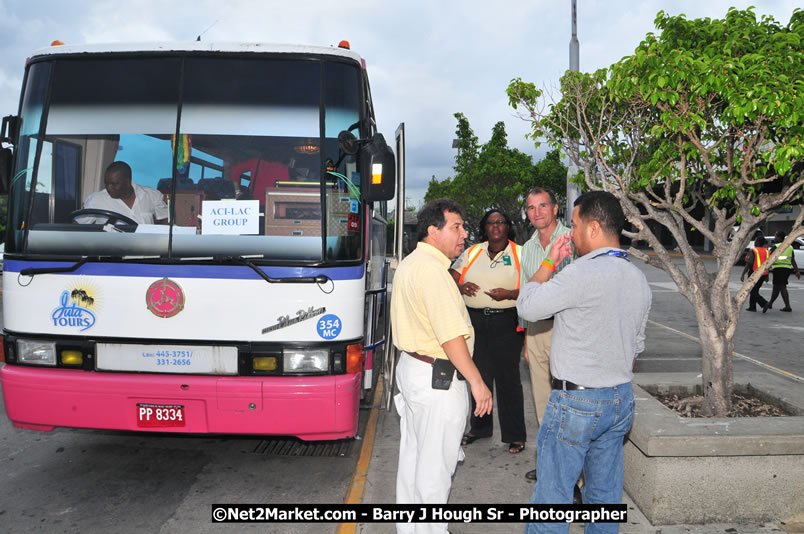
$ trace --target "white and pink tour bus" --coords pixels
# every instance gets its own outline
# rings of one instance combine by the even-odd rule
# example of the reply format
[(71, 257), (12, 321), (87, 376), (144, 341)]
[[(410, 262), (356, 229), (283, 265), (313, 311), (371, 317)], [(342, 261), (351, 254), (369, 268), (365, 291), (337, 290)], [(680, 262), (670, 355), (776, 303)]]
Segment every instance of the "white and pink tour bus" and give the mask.
[[(350, 438), (357, 434), (359, 404), (375, 387), (386, 334), (388, 205), (405, 174), (376, 127), (365, 62), (344, 43), (335, 48), (260, 44), (162, 43), (144, 45), (66, 46), (57, 43), (33, 54), (26, 63), (19, 114), (3, 118), (0, 176), (10, 195), (3, 281), (5, 365), (0, 370), (6, 412), (15, 427), (42, 430), (64, 427), (172, 432), (291, 435), (307, 440)], [(134, 199), (110, 192), (108, 176), (113, 162), (124, 162), (129, 168)], [(404, 126), (396, 131), (397, 153), (404, 152)]]

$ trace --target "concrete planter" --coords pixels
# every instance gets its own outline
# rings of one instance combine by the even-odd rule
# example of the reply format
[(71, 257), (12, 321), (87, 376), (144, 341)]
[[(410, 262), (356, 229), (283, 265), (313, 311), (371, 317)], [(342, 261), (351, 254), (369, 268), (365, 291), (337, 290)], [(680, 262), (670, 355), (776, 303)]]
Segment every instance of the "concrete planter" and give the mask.
[(701, 379), (693, 373), (642, 373), (635, 376), (636, 417), (625, 447), (625, 489), (652, 524), (706, 523), (743, 521), (760, 522), (784, 519), (804, 512), (804, 387), (787, 380), (759, 373), (735, 385), (736, 391), (747, 390), (758, 397), (782, 406), (796, 416), (749, 418), (682, 418), (647, 393), (694, 393), (700, 390)]

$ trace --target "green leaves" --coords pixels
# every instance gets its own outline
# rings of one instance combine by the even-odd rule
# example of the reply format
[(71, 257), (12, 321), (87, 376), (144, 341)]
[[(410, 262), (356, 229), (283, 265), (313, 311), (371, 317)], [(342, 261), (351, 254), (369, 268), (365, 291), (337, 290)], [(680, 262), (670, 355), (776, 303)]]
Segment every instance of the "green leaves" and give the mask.
[[(578, 142), (581, 161), (593, 171), (592, 182), (608, 181), (612, 190), (643, 194), (652, 210), (674, 210), (696, 205), (718, 210), (712, 217), (764, 220), (789, 196), (781, 198), (793, 184), (804, 184), (804, 32), (804, 11), (796, 9), (786, 26), (765, 15), (758, 19), (753, 9), (731, 9), (720, 19), (694, 19), (658, 12), (656, 19), (657, 32), (646, 35), (632, 53), (609, 67), (592, 73), (566, 72), (560, 79), (560, 99), (545, 111), (538, 105), (542, 91), (516, 77), (508, 88), (509, 103), (532, 116), (532, 137), (546, 137), (551, 144), (567, 150)], [(804, 187), (800, 187), (796, 199), (804, 198)]]
[(509, 98), (509, 105), (511, 105), (515, 110), (519, 104), (526, 104), (526, 108), (529, 103), (535, 103), (537, 99), (542, 96), (542, 91), (537, 89), (534, 83), (523, 82), (521, 78), (515, 78), (510, 81), (506, 92)]

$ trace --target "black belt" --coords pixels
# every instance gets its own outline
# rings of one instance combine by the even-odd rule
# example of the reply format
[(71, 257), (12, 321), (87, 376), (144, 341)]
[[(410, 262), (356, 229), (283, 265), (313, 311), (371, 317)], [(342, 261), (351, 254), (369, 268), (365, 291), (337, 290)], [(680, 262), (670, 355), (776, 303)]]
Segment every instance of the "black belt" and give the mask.
[(551, 383), (552, 389), (559, 390), (581, 390), (598, 389), (596, 388), (586, 387), (578, 385), (569, 381), (551, 378)]
[(502, 309), (494, 308), (468, 308), (469, 311), (479, 313), (486, 315), (500, 314), (512, 311), (516, 311), (516, 307), (511, 307), (507, 308), (500, 308)]

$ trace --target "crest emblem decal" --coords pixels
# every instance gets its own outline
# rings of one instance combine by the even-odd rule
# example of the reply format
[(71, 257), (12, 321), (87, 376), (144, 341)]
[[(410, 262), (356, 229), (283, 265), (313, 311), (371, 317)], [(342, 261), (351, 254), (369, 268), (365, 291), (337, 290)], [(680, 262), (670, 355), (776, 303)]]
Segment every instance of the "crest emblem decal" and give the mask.
[(185, 297), (182, 288), (175, 282), (167, 278), (163, 278), (150, 285), (146, 292), (146, 303), (149, 310), (155, 315), (162, 318), (169, 318), (176, 315), (183, 310), (185, 303)]

